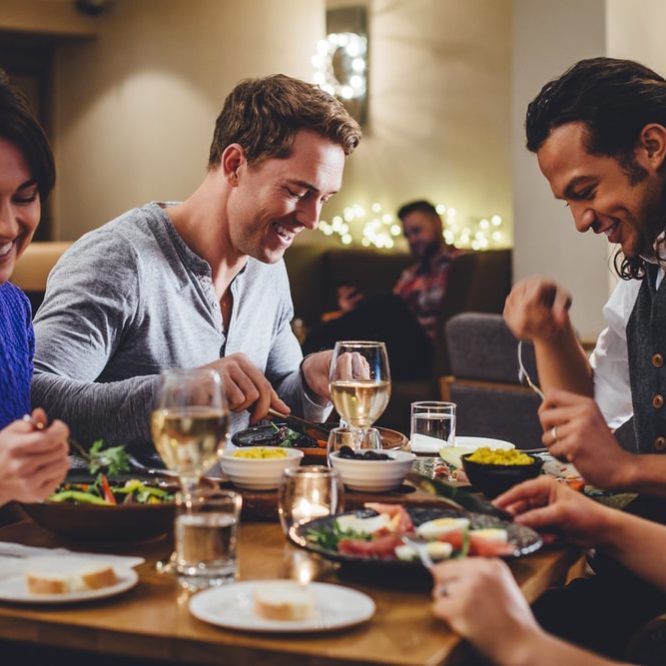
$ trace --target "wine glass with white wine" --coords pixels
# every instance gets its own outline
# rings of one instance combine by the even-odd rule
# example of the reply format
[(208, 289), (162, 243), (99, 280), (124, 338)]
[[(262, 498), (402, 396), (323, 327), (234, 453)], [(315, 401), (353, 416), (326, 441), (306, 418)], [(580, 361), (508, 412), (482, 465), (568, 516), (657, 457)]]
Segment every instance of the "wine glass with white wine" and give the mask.
[(388, 358), (385, 343), (374, 341), (337, 341), (330, 366), (329, 382), (331, 397), (337, 411), (342, 418), (356, 432), (355, 443), (358, 450), (365, 433), (383, 413), (389, 401), (391, 390), (391, 383)]
[[(225, 447), (228, 431), (229, 415), (220, 374), (213, 369), (204, 368), (200, 369), (171, 369), (163, 372), (155, 409), (152, 414), (151, 427), (153, 442), (166, 467), (178, 474), (181, 483), (184, 502), (188, 502), (205, 472), (218, 462), (218, 451)], [(158, 572), (173, 572), (175, 562), (173, 554), (169, 563), (158, 563)]]

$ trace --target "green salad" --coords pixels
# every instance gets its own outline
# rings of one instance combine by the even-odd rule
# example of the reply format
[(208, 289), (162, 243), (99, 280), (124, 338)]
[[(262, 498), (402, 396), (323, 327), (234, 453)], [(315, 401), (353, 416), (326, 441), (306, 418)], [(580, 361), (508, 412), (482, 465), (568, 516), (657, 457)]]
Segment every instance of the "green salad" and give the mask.
[(148, 482), (133, 478), (123, 482), (114, 482), (114, 477), (130, 472), (130, 462), (124, 446), (116, 446), (104, 448), (103, 440), (97, 440), (85, 454), (88, 465), (88, 471), (96, 477), (91, 483), (71, 482), (62, 483), (49, 497), (49, 501), (109, 506), (139, 504), (160, 504), (175, 500), (175, 494)]

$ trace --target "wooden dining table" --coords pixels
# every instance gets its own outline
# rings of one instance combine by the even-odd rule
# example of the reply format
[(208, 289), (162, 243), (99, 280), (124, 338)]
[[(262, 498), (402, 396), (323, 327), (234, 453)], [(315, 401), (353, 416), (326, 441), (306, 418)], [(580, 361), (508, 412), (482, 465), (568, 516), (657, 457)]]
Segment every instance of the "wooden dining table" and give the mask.
[[(292, 634), (272, 634), (230, 630), (212, 626), (192, 616), (187, 608), (191, 594), (179, 587), (174, 577), (155, 572), (156, 561), (169, 555), (173, 545), (169, 535), (141, 543), (98, 546), (65, 542), (26, 519), (0, 529), (0, 540), (45, 547), (63, 546), (76, 550), (143, 556), (146, 562), (138, 567), (139, 585), (118, 596), (68, 605), (47, 606), (0, 602), (0, 656), (10, 654), (15, 664), (24, 656), (33, 663), (42, 650), (47, 663), (100, 663), (145, 664), (168, 663), (201, 664), (322, 665), (342, 664), (423, 665), (475, 663), (469, 647), (431, 613), (431, 585), (427, 576), (407, 576), (397, 580), (353, 575), (333, 563), (312, 559), (306, 552), (288, 543), (278, 522), (243, 522), (239, 528), (238, 557), (240, 581), (300, 576), (305, 565), (319, 580), (347, 586), (368, 594), (376, 604), (375, 616), (361, 625), (331, 632)], [(527, 601), (532, 602), (550, 586), (561, 583), (580, 553), (569, 547), (549, 547), (509, 563)], [(57, 660), (47, 657), (54, 649), (59, 656)], [(88, 660), (76, 661), (77, 655)]]

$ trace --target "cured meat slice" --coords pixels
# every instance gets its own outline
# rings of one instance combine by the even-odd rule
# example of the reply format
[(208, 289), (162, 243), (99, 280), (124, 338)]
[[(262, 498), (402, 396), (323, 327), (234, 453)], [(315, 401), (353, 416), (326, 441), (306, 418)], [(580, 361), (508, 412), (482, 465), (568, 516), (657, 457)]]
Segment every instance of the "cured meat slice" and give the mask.
[(413, 523), (409, 514), (403, 506), (391, 504), (370, 502), (363, 505), (367, 508), (375, 511), (381, 514), (386, 514), (390, 516), (394, 531), (402, 534), (413, 532), (414, 528)]

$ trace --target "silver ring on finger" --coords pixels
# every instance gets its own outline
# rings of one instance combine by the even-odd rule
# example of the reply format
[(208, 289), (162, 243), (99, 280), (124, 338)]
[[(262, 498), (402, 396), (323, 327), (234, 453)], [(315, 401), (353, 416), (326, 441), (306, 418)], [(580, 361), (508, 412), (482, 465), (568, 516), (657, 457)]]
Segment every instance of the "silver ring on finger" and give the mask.
[(448, 597), (449, 595), (448, 590), (446, 584), (442, 583), (441, 583), (437, 586), (436, 591), (436, 595), (439, 596)]
[(552, 438), (553, 443), (555, 443), (558, 439), (558, 437), (557, 426), (553, 426), (551, 429), (550, 433)]

